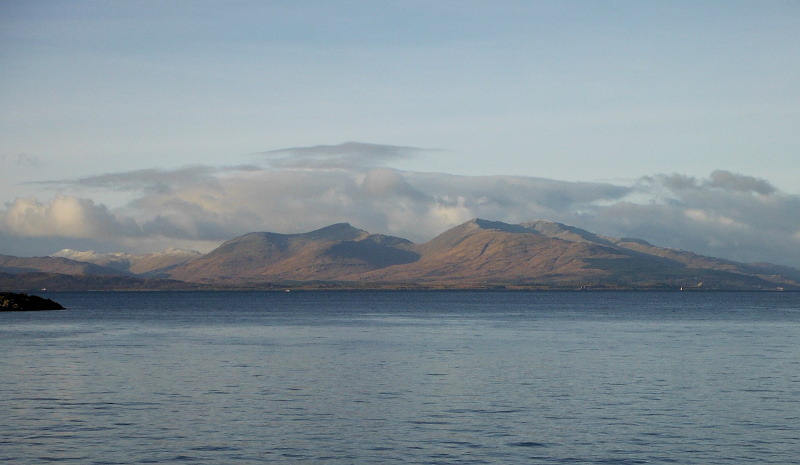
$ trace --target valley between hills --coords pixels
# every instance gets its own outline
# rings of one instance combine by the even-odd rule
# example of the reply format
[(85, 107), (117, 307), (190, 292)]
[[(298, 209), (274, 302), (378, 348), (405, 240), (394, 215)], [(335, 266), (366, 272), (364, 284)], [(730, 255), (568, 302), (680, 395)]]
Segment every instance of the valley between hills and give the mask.
[(641, 239), (607, 237), (564, 224), (543, 220), (514, 224), (475, 219), (450, 229), (424, 244), (417, 244), (402, 238), (370, 233), (343, 222), (302, 234), (254, 232), (229, 240), (207, 254), (192, 251), (176, 250), (137, 255), (122, 253), (104, 254), (66, 249), (47, 257), (19, 257), (0, 255), (0, 290), (203, 290), (246, 289), (261, 290), (310, 289), (487, 289), (590, 290), (594, 289), (643, 290), (800, 290), (800, 269), (763, 263), (742, 263), (700, 255), (687, 251), (657, 247)]

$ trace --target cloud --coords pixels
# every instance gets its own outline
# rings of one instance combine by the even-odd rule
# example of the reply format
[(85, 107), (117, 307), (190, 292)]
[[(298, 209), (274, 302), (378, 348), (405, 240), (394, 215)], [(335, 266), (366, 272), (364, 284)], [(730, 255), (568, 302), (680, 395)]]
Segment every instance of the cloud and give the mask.
[(629, 186), (610, 183), (571, 182), (521, 176), (461, 176), (437, 173), (406, 172), (384, 167), (364, 168), (363, 164), (353, 168), (259, 169), (220, 169), (201, 167), (171, 171), (136, 171), (83, 178), (78, 185), (133, 190), (137, 197), (124, 207), (113, 211), (90, 200), (62, 195), (45, 204), (33, 199), (18, 199), (0, 213), (0, 237), (42, 237), (54, 234), (79, 238), (114, 240), (131, 248), (137, 246), (200, 244), (208, 250), (227, 239), (253, 231), (304, 232), (344, 220), (372, 232), (396, 235), (418, 242), (426, 241), (447, 229), (475, 217), (514, 223), (542, 218), (558, 221), (610, 236), (642, 238), (660, 246), (672, 247), (740, 261), (763, 261), (800, 266), (800, 196), (780, 192), (763, 179), (717, 170), (704, 179), (677, 174), (645, 176)]
[(384, 168), (377, 168), (371, 170), (365, 174), (359, 183), (365, 194), (374, 198), (407, 198), (418, 201), (425, 201), (428, 197), (424, 194), (410, 185), (400, 173), (396, 171)]
[(61, 186), (78, 186), (113, 190), (118, 191), (135, 191), (168, 193), (173, 189), (181, 186), (203, 182), (213, 181), (215, 176), (224, 173), (256, 171), (262, 169), (255, 165), (238, 165), (225, 167), (191, 166), (173, 170), (144, 169), (126, 172), (109, 173), (69, 180), (59, 180), (43, 182), (40, 184), (49, 184)]
[(717, 170), (712, 172), (706, 185), (726, 190), (742, 192), (751, 192), (763, 195), (773, 194), (777, 190), (768, 181), (749, 176), (737, 174), (722, 170)]
[(103, 205), (97, 205), (92, 200), (63, 195), (59, 195), (47, 203), (42, 203), (33, 198), (19, 198), (7, 205), (7, 209), (0, 213), (0, 230), (7, 234), (22, 236), (45, 237), (105, 238), (142, 236), (142, 232), (135, 220), (113, 214)]
[(336, 145), (320, 145), (308, 147), (292, 147), (262, 152), (258, 153), (264, 156), (272, 167), (300, 169), (313, 168), (321, 169), (326, 168), (339, 168), (376, 167), (388, 162), (412, 158), (418, 154), (428, 150), (415, 147), (374, 144), (350, 141)]
[(698, 181), (696, 178), (680, 174), (646, 176), (641, 179), (642, 182), (661, 185), (665, 188), (674, 192), (712, 188), (730, 192), (738, 192), (751, 194), (768, 195), (776, 193), (777, 189), (766, 180), (722, 170), (714, 170), (707, 179)]
[(577, 183), (511, 176), (471, 177), (424, 173), (403, 172), (386, 168), (375, 168), (365, 172), (342, 170), (268, 170), (234, 174), (147, 194), (137, 199), (129, 208), (132, 215), (145, 218), (141, 228), (146, 232), (187, 239), (218, 240), (257, 230), (270, 230), (284, 232), (301, 232), (342, 221), (349, 221), (365, 229), (399, 235), (419, 241), (426, 240), (450, 227), (477, 216), (508, 221), (522, 221), (540, 217), (552, 218), (560, 213), (591, 210), (596, 202), (617, 200), (631, 192), (631, 188), (597, 183)]
[(781, 193), (765, 180), (724, 171), (714, 171), (705, 179), (698, 180), (681, 175), (661, 175), (642, 178), (637, 186), (637, 196), (651, 200), (640, 202), (618, 202), (597, 210), (587, 221), (585, 225), (610, 234), (644, 238), (658, 245), (688, 250), (704, 254), (741, 261), (768, 261), (800, 267), (800, 243), (796, 234), (800, 229), (800, 196)]

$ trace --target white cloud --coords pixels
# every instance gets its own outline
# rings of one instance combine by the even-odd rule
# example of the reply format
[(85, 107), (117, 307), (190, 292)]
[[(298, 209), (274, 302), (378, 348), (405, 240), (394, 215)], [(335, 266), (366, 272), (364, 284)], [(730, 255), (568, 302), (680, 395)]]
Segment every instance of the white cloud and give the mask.
[(710, 214), (703, 210), (690, 208), (683, 211), (686, 217), (696, 222), (702, 222), (717, 223), (726, 227), (743, 226), (730, 218), (720, 215)]
[(426, 198), (425, 194), (414, 188), (406, 181), (402, 174), (394, 170), (383, 168), (376, 168), (369, 171), (361, 177), (357, 177), (357, 182), (363, 190), (366, 195), (376, 198), (400, 198), (404, 197), (423, 202)]
[(42, 203), (33, 198), (18, 198), (7, 206), (6, 210), (0, 213), (0, 227), (4, 233), (22, 236), (92, 238), (133, 237), (142, 235), (141, 230), (133, 219), (118, 216), (108, 211), (105, 206), (95, 204), (92, 200), (63, 195), (59, 195), (47, 203)]
[(67, 237), (113, 241), (130, 249), (159, 245), (191, 246), (205, 250), (225, 240), (253, 231), (304, 232), (345, 220), (370, 232), (391, 234), (422, 242), (473, 217), (515, 223), (537, 219), (548, 219), (578, 226), (604, 235), (641, 238), (658, 245), (743, 261), (768, 261), (796, 266), (800, 264), (800, 196), (782, 193), (762, 179), (717, 170), (704, 180), (678, 174), (642, 177), (633, 187), (606, 183), (569, 182), (521, 176), (460, 176), (436, 173), (407, 172), (368, 165), (347, 168), (261, 169), (215, 169), (199, 167), (172, 171), (158, 171), (152, 180), (147, 172), (115, 173), (83, 179), (78, 185), (85, 189), (88, 185), (111, 190), (117, 185), (126, 186), (138, 196), (124, 208), (113, 211), (88, 199), (60, 195), (45, 204), (35, 199), (18, 199), (0, 211), (0, 248), (4, 237)]

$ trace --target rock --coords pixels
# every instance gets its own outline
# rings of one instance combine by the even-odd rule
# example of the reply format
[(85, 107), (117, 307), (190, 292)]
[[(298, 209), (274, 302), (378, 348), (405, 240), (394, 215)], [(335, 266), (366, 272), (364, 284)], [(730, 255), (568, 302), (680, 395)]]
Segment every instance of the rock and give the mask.
[(0, 292), (0, 311), (28, 311), (51, 310), (61, 310), (65, 308), (53, 300), (31, 295), (16, 293), (4, 292)]

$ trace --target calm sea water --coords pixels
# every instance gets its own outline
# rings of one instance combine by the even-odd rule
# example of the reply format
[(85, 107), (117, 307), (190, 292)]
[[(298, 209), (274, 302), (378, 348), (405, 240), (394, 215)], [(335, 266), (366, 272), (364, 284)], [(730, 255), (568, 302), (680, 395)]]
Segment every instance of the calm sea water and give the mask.
[(319, 463), (532, 464), (788, 464), (800, 461), (800, 293), (714, 293), (343, 292), (221, 293), (49, 293), (67, 312), (0, 313), (0, 461), (16, 464), (58, 462), (85, 464), (195, 463), (202, 464)]

